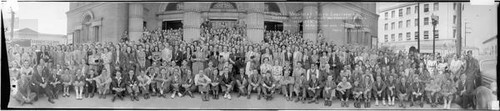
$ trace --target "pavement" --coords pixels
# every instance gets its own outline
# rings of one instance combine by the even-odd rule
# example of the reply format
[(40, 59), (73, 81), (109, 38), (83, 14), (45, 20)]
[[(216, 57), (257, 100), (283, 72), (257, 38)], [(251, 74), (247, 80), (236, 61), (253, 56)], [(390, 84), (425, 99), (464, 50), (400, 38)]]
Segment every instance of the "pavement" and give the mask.
[[(82, 100), (76, 100), (73, 93), (70, 98), (59, 96), (59, 99), (56, 99), (54, 104), (52, 104), (47, 101), (47, 97), (43, 97), (32, 104), (27, 104), (21, 105), (11, 97), (8, 107), (11, 108), (90, 108), (97, 109), (101, 108), (144, 109), (292, 109), (305, 110), (309, 109), (338, 110), (368, 109), (373, 110), (381, 109), (402, 110), (406, 109), (421, 110), (435, 110), (442, 109), (444, 105), (439, 105), (435, 108), (431, 108), (429, 104), (425, 104), (423, 108), (417, 106), (402, 108), (395, 106), (382, 106), (384, 105), (375, 106), (374, 101), (372, 101), (372, 107), (368, 108), (354, 108), (352, 100), (349, 102), (349, 106), (348, 108), (340, 106), (340, 100), (334, 100), (332, 106), (324, 106), (324, 102), (322, 99), (318, 104), (312, 103), (312, 104), (297, 102), (286, 101), (282, 95), (275, 95), (273, 100), (267, 102), (265, 99), (257, 100), (257, 96), (254, 94), (250, 100), (245, 97), (237, 98), (234, 93), (232, 100), (223, 99), (222, 95), (219, 100), (210, 99), (207, 103), (202, 101), (199, 94), (195, 94), (195, 98), (191, 98), (187, 96), (180, 98), (176, 98), (172, 99), (168, 97), (166, 98), (151, 97), (150, 99), (146, 100), (141, 96), (139, 97), (140, 101), (131, 101), (128, 96), (124, 98), (124, 100), (117, 99), (115, 102), (111, 102), (112, 96), (108, 95), (106, 99), (98, 99), (96, 95), (94, 98), (85, 98)], [(452, 109), (462, 109), (456, 104), (452, 104)]]

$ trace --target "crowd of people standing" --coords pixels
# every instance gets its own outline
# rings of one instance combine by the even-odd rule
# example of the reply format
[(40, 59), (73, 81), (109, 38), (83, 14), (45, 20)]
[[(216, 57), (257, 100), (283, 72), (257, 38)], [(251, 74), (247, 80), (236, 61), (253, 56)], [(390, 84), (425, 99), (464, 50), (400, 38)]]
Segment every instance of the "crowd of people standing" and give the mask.
[(105, 99), (107, 95), (112, 95), (112, 101), (129, 97), (131, 101), (139, 101), (141, 95), (145, 100), (152, 97), (167, 98), (172, 98), (189, 96), (193, 99), (195, 94), (200, 94), (203, 101), (216, 100), (222, 95), (224, 99), (231, 99), (235, 96), (251, 99), (252, 95), (271, 101), (276, 96), (284, 96), (286, 101), (318, 104), (322, 100), (325, 106), (332, 106), (333, 100), (341, 101), (341, 107), (348, 107), (352, 102), (356, 108), (369, 108), (373, 102), (377, 105), (407, 107), (423, 106), (429, 103), (433, 108), (440, 104), (448, 110), (454, 102), (465, 108), (472, 107), (472, 91), (481, 84), (478, 61), (472, 56), (470, 51), (462, 55), (453, 54), (451, 59), (444, 56), (425, 55), (413, 52), (397, 52), (353, 45), (340, 45), (322, 41), (314, 42), (303, 39), (301, 33), (293, 33), (289, 31), (266, 31), (263, 43), (254, 43), (247, 40), (244, 25), (234, 25), (234, 27), (217, 28), (202, 27), (201, 40), (182, 41), (182, 29), (162, 30), (145, 30), (142, 38), (137, 41), (130, 41), (126, 39), (120, 42), (74, 44), (50, 46), (46, 45), (27, 47), (9, 47), (9, 54), (10, 76), (17, 85), (13, 97), (22, 104), (31, 104), (43, 96), (47, 97), (49, 102), (54, 103), (59, 96), (66, 97), (74, 96), (78, 100), (96, 96), (100, 99)]

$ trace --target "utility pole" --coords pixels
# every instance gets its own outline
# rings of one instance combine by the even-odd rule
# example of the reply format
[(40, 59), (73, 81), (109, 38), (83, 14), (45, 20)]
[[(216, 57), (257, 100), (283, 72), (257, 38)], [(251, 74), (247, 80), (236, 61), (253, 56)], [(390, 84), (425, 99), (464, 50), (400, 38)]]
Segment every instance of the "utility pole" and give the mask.
[(438, 17), (437, 16), (433, 14), (432, 16), (431, 14), (433, 29), (433, 38), (432, 36), (433, 40), (433, 53), (434, 59), (436, 57), (435, 52), (435, 42), (436, 36), (435, 38), (436, 33), (436, 29), (435, 31), (436, 26), (438, 23)]
[(417, 39), (417, 52), (420, 53), (420, 34), (421, 36), (420, 31), (420, 4), (421, 3), (417, 2), (417, 7), (419, 7), (415, 10), (417, 10), (417, 36), (418, 34)]
[(456, 33), (457, 37), (457, 44), (456, 42), (457, 46), (456, 53), (460, 55), (462, 51), (462, 38), (461, 34), (462, 30), (462, 4), (461, 2), (457, 2), (457, 6), (456, 10), (457, 8), (456, 14), (457, 12), (457, 27), (456, 25), (457, 31)]

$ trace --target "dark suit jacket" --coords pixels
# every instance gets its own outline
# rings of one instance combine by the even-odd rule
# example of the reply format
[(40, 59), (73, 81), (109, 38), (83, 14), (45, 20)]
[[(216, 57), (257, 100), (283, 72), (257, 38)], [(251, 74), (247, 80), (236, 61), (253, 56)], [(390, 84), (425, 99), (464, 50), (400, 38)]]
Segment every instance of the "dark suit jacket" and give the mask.
[(110, 86), (113, 88), (126, 88), (126, 85), (123, 79), (125, 78), (121, 78), (121, 79), (119, 82), (118, 80), (115, 76), (114, 78), (113, 76), (112, 81)]
[(403, 83), (399, 82), (398, 84), (397, 82), (396, 89), (397, 94), (409, 94), (411, 91), (411, 87), (410, 83), (407, 82)]

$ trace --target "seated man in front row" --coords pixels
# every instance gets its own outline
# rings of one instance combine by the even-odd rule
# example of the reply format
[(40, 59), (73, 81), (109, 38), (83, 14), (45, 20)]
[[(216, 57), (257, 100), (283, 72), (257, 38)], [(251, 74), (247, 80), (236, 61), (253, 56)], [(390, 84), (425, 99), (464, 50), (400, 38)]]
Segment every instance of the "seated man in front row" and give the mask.
[(111, 87), (112, 91), (114, 96), (113, 97), (112, 102), (114, 102), (116, 98), (120, 98), (122, 101), (123, 99), (126, 88), (126, 85), (122, 77), (122, 76), (121, 72), (117, 71), (115, 75), (116, 76), (112, 78)]

